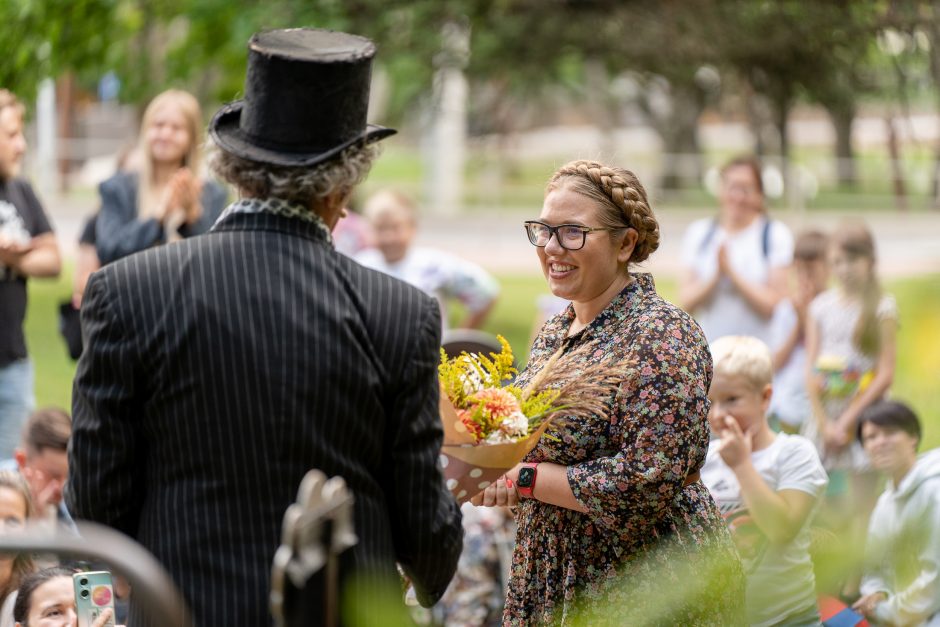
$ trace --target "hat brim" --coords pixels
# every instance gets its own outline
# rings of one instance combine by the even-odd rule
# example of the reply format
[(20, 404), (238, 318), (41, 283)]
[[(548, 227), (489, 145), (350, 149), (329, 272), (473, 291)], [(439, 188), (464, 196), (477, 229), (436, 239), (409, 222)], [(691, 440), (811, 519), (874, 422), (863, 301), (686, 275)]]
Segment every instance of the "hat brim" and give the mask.
[(251, 161), (280, 166), (311, 166), (328, 160), (336, 156), (345, 149), (357, 143), (368, 144), (398, 133), (393, 129), (369, 123), (360, 134), (338, 145), (325, 150), (313, 152), (296, 152), (274, 147), (260, 145), (240, 130), (240, 114), (244, 104), (243, 99), (225, 105), (215, 114), (209, 126), (209, 133), (214, 142), (225, 151)]

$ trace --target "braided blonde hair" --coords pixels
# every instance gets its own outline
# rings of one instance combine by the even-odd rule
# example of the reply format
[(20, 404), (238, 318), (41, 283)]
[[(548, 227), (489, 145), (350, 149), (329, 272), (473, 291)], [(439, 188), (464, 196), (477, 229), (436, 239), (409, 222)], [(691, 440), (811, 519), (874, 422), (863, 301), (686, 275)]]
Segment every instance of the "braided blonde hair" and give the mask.
[(601, 207), (599, 218), (603, 226), (614, 229), (633, 228), (639, 235), (630, 259), (632, 263), (639, 263), (647, 259), (659, 246), (660, 236), (659, 225), (648, 203), (645, 189), (633, 172), (622, 168), (610, 167), (594, 161), (576, 160), (565, 164), (553, 174), (546, 188), (546, 194), (567, 184), (571, 190), (597, 201)]

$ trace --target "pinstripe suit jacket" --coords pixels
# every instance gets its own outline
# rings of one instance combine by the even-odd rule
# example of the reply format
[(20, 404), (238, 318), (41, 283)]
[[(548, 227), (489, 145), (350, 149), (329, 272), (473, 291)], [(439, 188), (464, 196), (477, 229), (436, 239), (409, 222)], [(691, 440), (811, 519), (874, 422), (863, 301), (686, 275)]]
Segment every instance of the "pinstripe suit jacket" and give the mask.
[(75, 378), (68, 504), (76, 517), (104, 523), (137, 539), (165, 565), (191, 605), (198, 625), (264, 625), (270, 622), (267, 605), (272, 559), (279, 541), (282, 517), (309, 468), (344, 477), (355, 496), (355, 524), (360, 543), (344, 557), (344, 572), (393, 574), (396, 559), (413, 578), (421, 602), (432, 603), (442, 594), (454, 572), (462, 540), (459, 509), (444, 487), (436, 462), (442, 439), (437, 409), (438, 389), (436, 374), (441, 325), (436, 301), (404, 283), (363, 267), (335, 252), (313, 225), (273, 214), (232, 214), (208, 234), (136, 254), (109, 265), (91, 277), (83, 303), (82, 320), (85, 347)]

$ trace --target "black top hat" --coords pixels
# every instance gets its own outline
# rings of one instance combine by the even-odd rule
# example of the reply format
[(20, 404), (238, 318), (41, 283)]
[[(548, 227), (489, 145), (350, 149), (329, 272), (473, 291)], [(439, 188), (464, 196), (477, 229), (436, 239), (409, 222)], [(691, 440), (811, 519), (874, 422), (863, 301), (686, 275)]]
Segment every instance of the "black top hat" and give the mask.
[(356, 142), (370, 143), (394, 134), (395, 130), (366, 123), (372, 59), (376, 51), (374, 44), (364, 37), (320, 29), (285, 29), (257, 33), (249, 40), (249, 56), (244, 99), (230, 103), (217, 112), (210, 123), (209, 132), (214, 141), (225, 151), (252, 161), (283, 166), (309, 166), (328, 160)]

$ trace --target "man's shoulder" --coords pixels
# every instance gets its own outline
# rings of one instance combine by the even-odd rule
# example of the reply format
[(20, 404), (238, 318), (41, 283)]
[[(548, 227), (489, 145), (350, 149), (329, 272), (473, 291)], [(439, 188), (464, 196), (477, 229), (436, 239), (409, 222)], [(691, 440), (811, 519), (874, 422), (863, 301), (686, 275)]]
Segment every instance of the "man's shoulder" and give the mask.
[(382, 295), (388, 296), (380, 302), (386, 307), (389, 300), (422, 303), (433, 302), (433, 298), (418, 288), (407, 282), (390, 275), (363, 262), (358, 255), (355, 260), (337, 252), (336, 257), (337, 270), (360, 288), (375, 296)]

